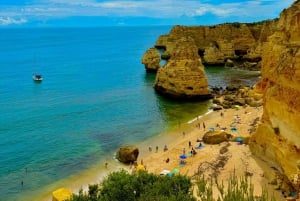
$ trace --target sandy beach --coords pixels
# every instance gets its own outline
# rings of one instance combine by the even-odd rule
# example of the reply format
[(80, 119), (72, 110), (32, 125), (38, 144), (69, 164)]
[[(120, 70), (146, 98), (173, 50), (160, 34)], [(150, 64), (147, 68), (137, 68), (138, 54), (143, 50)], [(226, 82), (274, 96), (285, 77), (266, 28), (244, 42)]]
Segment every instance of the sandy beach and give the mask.
[[(223, 129), (235, 137), (239, 137), (246, 138), (251, 136), (250, 131), (252, 127), (251, 125), (256, 119), (261, 117), (262, 113), (262, 107), (257, 108), (249, 107), (238, 108), (218, 111), (213, 111), (201, 117), (197, 117), (192, 121), (178, 126), (178, 128), (158, 139), (155, 139), (151, 142), (148, 141), (138, 148), (141, 150), (138, 163), (144, 163), (148, 172), (159, 174), (164, 170), (172, 171), (176, 167), (181, 175), (194, 176), (198, 171), (202, 172), (209, 177), (214, 171), (207, 166), (214, 165), (221, 161), (225, 163), (224, 167), (219, 168), (218, 177), (219, 181), (224, 181), (225, 186), (229, 178), (234, 172), (237, 177), (245, 175), (251, 175), (251, 181), (254, 186), (254, 195), (260, 195), (263, 187), (268, 189), (269, 196), (274, 195), (277, 201), (284, 200), (279, 191), (275, 191), (275, 186), (269, 185), (267, 175), (274, 171), (265, 163), (251, 154), (250, 150), (248, 145), (234, 141), (226, 142), (216, 145), (209, 145), (202, 142), (203, 147), (200, 149), (196, 148), (201, 144), (196, 139), (201, 139), (206, 132), (213, 129), (217, 131)], [(180, 164), (180, 155), (187, 155), (184, 166)], [(220, 150), (225, 147), (229, 150), (221, 155)], [(196, 150), (196, 154), (192, 156), (190, 153), (192, 147)], [(231, 131), (231, 127), (234, 122), (236, 130)], [(166, 144), (168, 150), (164, 152), (163, 148)], [(151, 153), (149, 150), (149, 145), (152, 149)], [(158, 146), (158, 150), (156, 153), (156, 146)], [(205, 129), (203, 126), (203, 121), (205, 124)], [(167, 158), (170, 161), (166, 162)], [(199, 169), (200, 164), (201, 168)]]
[[(252, 155), (248, 145), (234, 141), (226, 142), (212, 146), (201, 141), (202, 149), (197, 148), (200, 143), (196, 139), (201, 139), (206, 132), (213, 129), (216, 130), (224, 130), (235, 137), (241, 137), (245, 139), (251, 135), (249, 132), (255, 119), (260, 118), (262, 114), (262, 107), (255, 108), (251, 107), (240, 107), (233, 109), (229, 109), (218, 111), (211, 111), (204, 115), (196, 117), (188, 122), (179, 124), (172, 130), (136, 145), (140, 152), (137, 163), (139, 164), (143, 163), (147, 171), (152, 173), (159, 174), (164, 170), (172, 171), (175, 168), (179, 170), (179, 174), (187, 175), (193, 177), (197, 172), (202, 171), (204, 175), (208, 177), (215, 172), (207, 166), (216, 164), (222, 160), (225, 165), (218, 169), (218, 177), (219, 181), (223, 181), (226, 187), (227, 179), (235, 172), (237, 178), (246, 174), (251, 175), (251, 181), (254, 186), (254, 195), (260, 195), (263, 188), (268, 189), (269, 196), (274, 195), (277, 201), (285, 200), (279, 191), (275, 191), (275, 186), (270, 185), (266, 175), (272, 175), (274, 170), (264, 162)], [(72, 189), (73, 193), (77, 193), (80, 188), (87, 190), (89, 184), (99, 183), (101, 179), (111, 172), (125, 169), (129, 171), (133, 171), (134, 167), (121, 164), (111, 157), (106, 160), (106, 162), (101, 161), (90, 169), (72, 179), (72, 184), (69, 178), (67, 183), (61, 182), (64, 187)], [(180, 164), (180, 155), (186, 154), (185, 165)], [(44, 195), (42, 200), (51, 200), (49, 193)], [(193, 157), (190, 153), (192, 146), (197, 153)], [(220, 150), (225, 147), (227, 148), (226, 153), (221, 154)], [(234, 122), (236, 130), (232, 132), (231, 127)], [(168, 150), (163, 150), (166, 145)], [(108, 165), (106, 169), (105, 165), (107, 161)], [(166, 162), (167, 158), (170, 161)], [(203, 126), (204, 122), (205, 128)]]

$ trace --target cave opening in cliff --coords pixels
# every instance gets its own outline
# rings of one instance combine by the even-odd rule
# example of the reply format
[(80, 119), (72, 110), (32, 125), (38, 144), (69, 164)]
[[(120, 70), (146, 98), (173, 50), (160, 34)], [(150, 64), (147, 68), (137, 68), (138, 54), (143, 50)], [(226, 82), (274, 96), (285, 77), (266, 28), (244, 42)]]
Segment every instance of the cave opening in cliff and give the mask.
[(235, 50), (235, 55), (239, 56), (243, 56), (247, 54), (247, 50)]
[(167, 65), (167, 60), (161, 59), (160, 64), (161, 67), (165, 67), (166, 63)]
[(277, 135), (281, 134), (280, 133), (280, 131), (279, 127), (275, 127), (274, 129), (274, 133)]
[(201, 58), (205, 56), (204, 55), (205, 50), (201, 49), (199, 49), (198, 52), (198, 54)]

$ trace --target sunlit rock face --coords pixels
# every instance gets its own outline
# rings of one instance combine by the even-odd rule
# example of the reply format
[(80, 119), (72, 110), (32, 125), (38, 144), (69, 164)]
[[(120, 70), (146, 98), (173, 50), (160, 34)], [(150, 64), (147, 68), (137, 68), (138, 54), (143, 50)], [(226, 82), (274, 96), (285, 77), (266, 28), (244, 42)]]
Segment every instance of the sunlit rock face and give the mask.
[(204, 71), (204, 67), (198, 54), (198, 50), (195, 44), (193, 39), (190, 37), (184, 37), (177, 40), (176, 44), (174, 44), (174, 49), (171, 54), (170, 58), (165, 66), (160, 68), (157, 73), (155, 82), (154, 87), (158, 93), (165, 95), (165, 96), (177, 99), (206, 99), (211, 98), (211, 93), (208, 88), (208, 84), (206, 76)]
[[(246, 24), (238, 23), (230, 23), (213, 26), (197, 26), (193, 27), (183, 26), (174, 26), (171, 30), (169, 34), (160, 36), (156, 42), (155, 47), (147, 50), (143, 56), (142, 61), (148, 73), (157, 71), (157, 75), (154, 87), (158, 93), (168, 97), (180, 99), (206, 99), (212, 97), (207, 85), (207, 79), (202, 65), (217, 65), (235, 67), (250, 70), (260, 70), (261, 64), (262, 45), (275, 30), (276, 20), (262, 21), (264, 22)], [(166, 66), (160, 65), (162, 59), (166, 60)], [(158, 49), (162, 49), (161, 53), (158, 53)]]
[(189, 37), (193, 38), (195, 44), (198, 49), (198, 53), (202, 60), (202, 63), (206, 65), (224, 65), (228, 59), (234, 61), (237, 65), (241, 65), (245, 62), (256, 62), (258, 66), (261, 60), (262, 45), (267, 39), (267, 37), (274, 33), (277, 20), (269, 20), (256, 23), (251, 23), (247, 24), (239, 23), (229, 23), (212, 26), (196, 26), (192, 27), (188, 26), (174, 26), (169, 34), (160, 36), (156, 42), (155, 47), (167, 49), (166, 50), (162, 57), (168, 59), (173, 52), (178, 39), (184, 37)]
[(263, 114), (262, 121), (252, 138), (250, 145), (253, 152), (271, 163), (281, 171), (292, 183), (294, 177), (299, 169), (300, 153), (300, 1), (296, 1), (292, 6), (281, 13), (275, 32), (269, 37), (262, 49), (262, 70), (261, 68), (262, 77), (260, 81), (255, 87), (259, 90), (263, 93)]
[(160, 60), (161, 62), (160, 55), (155, 47), (151, 47), (153, 48), (149, 48), (145, 53), (142, 58), (142, 65), (143, 63), (147, 72), (156, 72), (160, 66)]

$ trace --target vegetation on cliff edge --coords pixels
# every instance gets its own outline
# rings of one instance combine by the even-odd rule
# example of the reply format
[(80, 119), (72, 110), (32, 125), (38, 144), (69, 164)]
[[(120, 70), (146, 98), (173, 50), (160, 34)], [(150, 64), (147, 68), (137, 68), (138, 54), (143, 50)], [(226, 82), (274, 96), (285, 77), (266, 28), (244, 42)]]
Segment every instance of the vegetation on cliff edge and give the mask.
[[(260, 197), (255, 197), (253, 191), (253, 186), (246, 176), (238, 179), (234, 174), (228, 182), (227, 189), (223, 184), (219, 184), (215, 179), (208, 180), (201, 176), (196, 177), (193, 185), (190, 177), (181, 175), (165, 176), (157, 175), (143, 171), (138, 171), (131, 174), (123, 170), (120, 171), (111, 173), (101, 184), (89, 185), (88, 193), (84, 193), (82, 189), (78, 193), (73, 195), (70, 201), (136, 201), (194, 201), (197, 199), (193, 196), (194, 188), (197, 188), (197, 196), (203, 201), (263, 201), (269, 201), (266, 191), (264, 191)], [(217, 199), (215, 195), (213, 195), (213, 186), (215, 185), (219, 195)], [(271, 200), (276, 201), (273, 197)]]

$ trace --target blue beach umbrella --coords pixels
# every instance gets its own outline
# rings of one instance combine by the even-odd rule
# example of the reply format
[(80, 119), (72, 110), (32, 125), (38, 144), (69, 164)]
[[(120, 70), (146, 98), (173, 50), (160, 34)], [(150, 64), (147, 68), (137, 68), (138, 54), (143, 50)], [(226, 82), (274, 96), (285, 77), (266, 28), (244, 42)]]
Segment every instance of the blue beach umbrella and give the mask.
[(242, 143), (243, 142), (243, 138), (242, 137), (238, 137), (237, 139), (236, 137), (236, 141)]
[(186, 156), (184, 155), (180, 155), (179, 158), (182, 159), (186, 159)]

